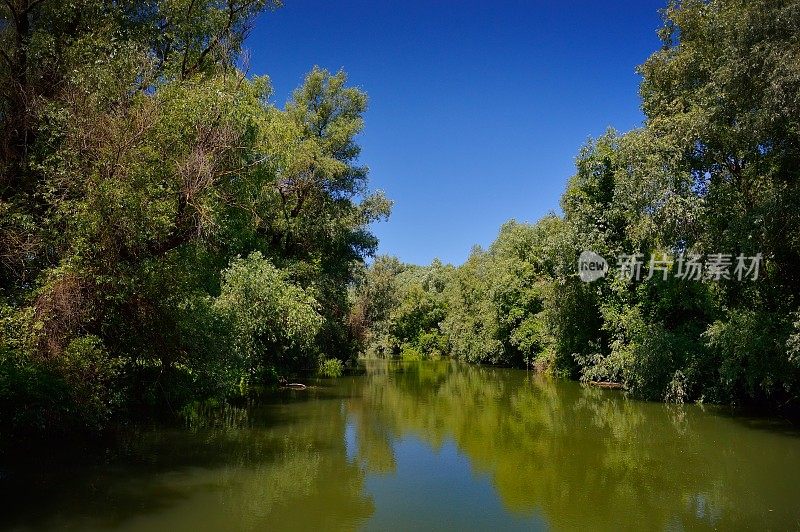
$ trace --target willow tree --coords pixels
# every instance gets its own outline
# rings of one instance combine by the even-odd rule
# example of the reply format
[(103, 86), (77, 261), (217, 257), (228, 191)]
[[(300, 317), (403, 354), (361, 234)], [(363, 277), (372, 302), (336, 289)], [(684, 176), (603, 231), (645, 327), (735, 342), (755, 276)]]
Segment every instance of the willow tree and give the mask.
[[(180, 402), (200, 394), (229, 393), (242, 375), (276, 375), (301, 368), (313, 368), (322, 356), (350, 357), (353, 338), (347, 326), (347, 288), (354, 265), (373, 253), (378, 241), (366, 230), (370, 221), (388, 214), (388, 200), (367, 190), (367, 168), (358, 163), (359, 147), (355, 140), (362, 127), (367, 95), (347, 85), (345, 75), (314, 68), (283, 110), (272, 103), (269, 79), (244, 73), (241, 46), (258, 13), (278, 5), (267, 0), (81, 1), (15, 0), (0, 6), (0, 121), (0, 291), (3, 333), (0, 343), (0, 395), (5, 414), (22, 404), (39, 404), (42, 424), (79, 417), (84, 409), (99, 409), (98, 419), (124, 405)], [(245, 303), (251, 296), (277, 312), (252, 314)], [(59, 404), (76, 416), (62, 416)]]

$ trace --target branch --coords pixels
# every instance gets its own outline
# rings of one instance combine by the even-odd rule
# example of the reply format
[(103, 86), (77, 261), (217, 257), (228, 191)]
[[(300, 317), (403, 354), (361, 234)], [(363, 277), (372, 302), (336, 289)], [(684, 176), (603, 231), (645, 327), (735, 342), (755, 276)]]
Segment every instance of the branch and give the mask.
[(13, 67), (13, 63), (11, 59), (6, 52), (2, 49), (0, 49), (0, 54), (9, 67)]
[(31, 12), (34, 8), (41, 4), (45, 2), (47, 0), (35, 0), (29, 4), (22, 14), (26, 15)]
[[(184, 52), (181, 65), (181, 74), (182, 78), (186, 79), (187, 69), (187, 64), (190, 47), (189, 43), (190, 37), (187, 35), (185, 39), (186, 40)], [(190, 4), (188, 5), (186, 14), (187, 22), (191, 14), (195, 4), (195, 0), (191, 0)]]
[[(224, 27), (217, 35), (213, 36), (206, 47), (201, 51), (195, 64), (189, 69), (185, 69), (185, 62), (182, 68), (182, 77), (185, 79), (189, 75), (195, 73), (200, 70), (205, 59), (219, 44), (223, 40), (224, 36), (232, 31), (236, 17), (253, 3), (244, 2), (236, 8), (234, 0), (229, 0), (227, 4), (228, 17)], [(189, 49), (187, 48), (184, 57), (184, 61), (187, 58)]]
[(9, 0), (4, 0), (4, 3), (7, 7), (13, 19), (15, 27), (19, 26), (18, 25), (18, 18), (19, 16), (15, 9), (15, 8)]

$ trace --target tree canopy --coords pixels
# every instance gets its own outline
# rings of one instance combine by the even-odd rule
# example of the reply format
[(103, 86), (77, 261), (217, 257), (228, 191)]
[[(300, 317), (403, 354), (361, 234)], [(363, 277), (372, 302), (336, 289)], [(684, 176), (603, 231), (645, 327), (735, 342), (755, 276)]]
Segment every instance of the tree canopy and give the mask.
[(1, 429), (98, 425), (118, 411), (161, 404), (175, 405), (209, 395), (227, 396), (316, 365), (329, 356), (346, 360), (354, 356), (353, 338), (348, 325), (348, 288), (355, 266), (376, 251), (377, 241), (367, 228), (370, 222), (388, 215), (390, 202), (367, 188), (368, 169), (359, 162), (358, 134), (362, 129), (367, 96), (348, 85), (346, 75), (314, 67), (283, 109), (273, 104), (268, 78), (248, 76), (240, 45), (257, 14), (279, 5), (263, 0), (158, 0), (143, 2), (15, 0), (0, 5), (0, 122), (0, 361)]

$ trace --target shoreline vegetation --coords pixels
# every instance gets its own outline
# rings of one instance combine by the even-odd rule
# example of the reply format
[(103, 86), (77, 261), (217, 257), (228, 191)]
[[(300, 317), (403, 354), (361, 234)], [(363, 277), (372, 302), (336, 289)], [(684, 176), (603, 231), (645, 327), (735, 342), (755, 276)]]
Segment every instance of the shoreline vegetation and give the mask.
[[(800, 53), (796, 44), (800, 29), (799, 2), (682, 1), (670, 3), (664, 12), (663, 46), (639, 67), (644, 126), (623, 134), (610, 130), (587, 144), (576, 157), (576, 174), (570, 179), (561, 200), (562, 215), (551, 214), (535, 223), (507, 222), (488, 249), (474, 248), (464, 264), (456, 267), (435, 261), (428, 266), (407, 265), (392, 257), (379, 257), (370, 265), (356, 291), (354, 312), (369, 354), (414, 359), (447, 355), (471, 362), (528, 367), (602, 386), (621, 387), (636, 398), (679, 403), (692, 402), (763, 406), (783, 413), (799, 409), (800, 323), (797, 298), (800, 291), (800, 119)], [(672, 262), (663, 275), (647, 276), (649, 260), (694, 255), (707, 258), (727, 253), (733, 263), (728, 274), (715, 280), (680, 278)], [(639, 279), (608, 275), (588, 284), (577, 277), (578, 257), (586, 250), (608, 259), (640, 253), (643, 273)], [(738, 255), (764, 258), (757, 279), (733, 275)]]
[[(260, 387), (294, 383), (304, 370), (338, 377), (359, 355), (416, 359), (448, 357), (475, 363), (528, 368), (601, 386), (622, 388), (633, 397), (661, 401), (766, 406), (774, 412), (797, 411), (800, 401), (800, 155), (800, 1), (687, 0), (665, 7), (661, 48), (639, 67), (644, 125), (624, 134), (611, 130), (582, 148), (561, 201), (563, 214), (550, 214), (534, 224), (507, 222), (489, 249), (474, 248), (464, 265), (409, 265), (377, 253), (378, 243), (369, 224), (389, 217), (391, 201), (368, 188), (368, 170), (358, 158), (368, 96), (347, 83), (346, 75), (314, 67), (283, 108), (272, 103), (269, 79), (243, 71), (242, 44), (248, 29), (262, 12), (281, 7), (275, 0), (234, 0), (192, 3), (83, 0), (79, 2), (9, 2), (0, 6), (0, 121), (0, 440), (56, 433), (95, 433), (136, 412), (175, 411), (199, 399), (235, 400)], [(604, 279), (585, 284), (575, 275), (578, 256), (586, 249), (603, 256), (730, 253), (764, 257), (758, 280)]]

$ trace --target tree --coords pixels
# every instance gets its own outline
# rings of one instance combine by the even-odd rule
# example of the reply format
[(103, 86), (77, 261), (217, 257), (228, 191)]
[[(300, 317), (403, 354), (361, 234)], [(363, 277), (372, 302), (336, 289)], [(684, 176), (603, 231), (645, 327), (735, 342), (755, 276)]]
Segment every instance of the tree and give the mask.
[(305, 368), (314, 368), (321, 357), (353, 357), (354, 336), (348, 324), (348, 287), (360, 265), (378, 246), (367, 225), (389, 213), (390, 203), (383, 195), (370, 193), (356, 138), (362, 127), (367, 95), (347, 85), (345, 74), (313, 68), (284, 110), (271, 104), (269, 79), (245, 74), (240, 44), (258, 14), (278, 4), (267, 0), (199, 0), (130, 2), (14, 0), (2, 4), (0, 79), (0, 191), (0, 307), (8, 324), (0, 341), (0, 402), (7, 413), (24, 401), (39, 405), (47, 418), (87, 425), (78, 394), (66, 393), (63, 401), (75, 407), (69, 416), (53, 415), (62, 399), (47, 389), (80, 390), (74, 375), (104, 369), (96, 391), (103, 397), (105, 386), (120, 393), (114, 411), (237, 393), (237, 382), (257, 383)]

